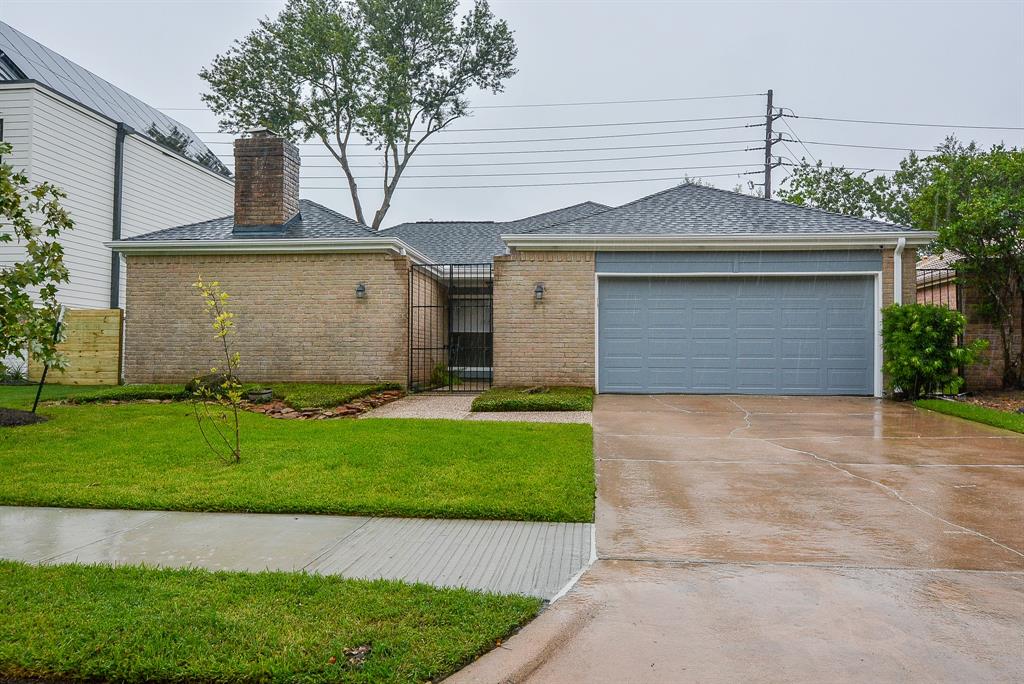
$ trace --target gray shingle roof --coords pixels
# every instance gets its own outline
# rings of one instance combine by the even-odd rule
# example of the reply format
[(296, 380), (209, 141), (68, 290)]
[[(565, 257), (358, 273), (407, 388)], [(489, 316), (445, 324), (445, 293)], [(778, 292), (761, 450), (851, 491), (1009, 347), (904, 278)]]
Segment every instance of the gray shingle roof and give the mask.
[(708, 235), (779, 234), (783, 235), (820, 234), (879, 233), (912, 230), (901, 226), (837, 214), (818, 209), (798, 206), (778, 201), (770, 201), (731, 191), (691, 184), (683, 184), (599, 213), (525, 232), (549, 234), (618, 235)]
[(538, 230), (550, 225), (584, 217), (597, 212), (607, 210), (607, 206), (592, 202), (583, 203), (508, 222), (474, 221), (412, 222), (401, 224), (384, 230), (380, 233), (397, 238), (439, 263), (485, 263), (505, 253), (505, 246), (500, 236), (504, 234)]
[(188, 127), (43, 45), (5, 23), (0, 22), (0, 51), (8, 63), (0, 58), (0, 81), (32, 79), (116, 121), (123, 122), (145, 135), (152, 124), (164, 134), (170, 135), (175, 127), (190, 139), (188, 150), (190, 156), (198, 156), (209, 152), (207, 146)]
[[(379, 236), (379, 233), (354, 220), (314, 202), (307, 200), (299, 200), (300, 213), (298, 218), (286, 224), (282, 231), (259, 235), (268, 239), (294, 240), (303, 239), (371, 238)], [(125, 239), (129, 242), (139, 242), (161, 240), (212, 240), (251, 239), (253, 235), (233, 235), (234, 220), (232, 215), (198, 223), (169, 228)]]

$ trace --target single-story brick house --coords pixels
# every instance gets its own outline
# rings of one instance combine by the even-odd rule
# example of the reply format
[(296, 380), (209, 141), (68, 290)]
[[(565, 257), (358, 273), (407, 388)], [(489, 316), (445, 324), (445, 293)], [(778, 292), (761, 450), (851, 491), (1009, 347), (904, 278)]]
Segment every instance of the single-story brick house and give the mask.
[(112, 242), (127, 262), (124, 375), (127, 382), (182, 381), (216, 362), (207, 315), (191, 286), (198, 276), (219, 281), (230, 294), (245, 378), (260, 381), (391, 381), (423, 387), (434, 364), (498, 385), (590, 385), (600, 392), (657, 392), (881, 395), (880, 308), (894, 301), (915, 301), (915, 248), (932, 240), (933, 234), (687, 183), (617, 207), (586, 203), (511, 222), (439, 222), (405, 224), (377, 231), (319, 205), (298, 199), (299, 156), (293, 146), (265, 130), (236, 141), (235, 215)]

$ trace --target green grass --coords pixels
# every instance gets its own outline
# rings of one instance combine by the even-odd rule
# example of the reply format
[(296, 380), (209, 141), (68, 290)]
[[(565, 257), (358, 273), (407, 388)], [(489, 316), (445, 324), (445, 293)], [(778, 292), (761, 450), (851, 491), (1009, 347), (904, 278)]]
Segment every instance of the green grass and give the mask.
[[(30, 410), (37, 391), (37, 385), (0, 385), (0, 406), (4, 407)], [(114, 389), (110, 387), (58, 385), (44, 385), (41, 397), (41, 402), (63, 400), (79, 396), (88, 396), (100, 390)]]
[[(96, 566), (32, 566), (0, 560), (0, 678), (65, 678), (94, 681), (213, 682), (436, 682), (489, 649), (538, 613), (541, 601), (527, 597), (501, 596), (385, 581), (362, 581), (294, 573), (239, 573)], [(361, 665), (350, 664), (344, 650), (369, 644), (371, 651)]]
[(524, 392), (522, 388), (499, 388), (488, 390), (476, 398), (472, 404), (472, 411), (591, 411), (593, 406), (593, 392), (591, 388), (571, 387), (550, 387), (541, 392), (531, 393)]
[[(258, 386), (272, 388), (275, 396), (296, 410), (335, 407), (375, 392), (398, 389), (402, 386), (393, 383), (361, 384), (275, 383), (266, 384), (246, 383), (246, 389)], [(137, 384), (139, 385), (96, 386), (45, 385), (42, 401), (64, 400), (77, 404), (116, 401), (137, 401), (149, 399), (162, 399), (181, 400), (188, 397), (183, 384)], [(0, 386), (0, 405), (15, 408), (30, 408), (37, 386), (27, 386)]]
[[(208, 452), (199, 434), (189, 404), (122, 403), (49, 406), (40, 410), (51, 419), (35, 425), (0, 429), (0, 505), (21, 505), (174, 510), (387, 515), (395, 516), (560, 521), (591, 521), (593, 514), (594, 487), (590, 426), (404, 419), (378, 420), (284, 421), (248, 412), (241, 413), (242, 463), (226, 466)], [(0, 405), (10, 404), (4, 390), (0, 390)]]
[(917, 400), (914, 405), (922, 408), (954, 416), (1000, 428), (1024, 434), (1024, 414), (1013, 413), (967, 403), (942, 400)]
[(291, 407), (298, 410), (317, 408), (328, 408), (341, 405), (370, 394), (381, 391), (401, 389), (400, 385), (392, 383), (364, 384), (325, 384), (303, 383), (272, 383), (264, 386), (272, 389), (276, 397), (280, 398)]

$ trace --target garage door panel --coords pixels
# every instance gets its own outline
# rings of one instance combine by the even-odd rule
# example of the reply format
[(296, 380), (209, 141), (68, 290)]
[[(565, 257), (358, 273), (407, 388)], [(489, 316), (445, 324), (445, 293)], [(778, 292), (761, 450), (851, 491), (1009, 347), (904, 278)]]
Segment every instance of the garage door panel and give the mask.
[(872, 278), (848, 276), (812, 277), (772, 277), (628, 278), (602, 277), (599, 288), (599, 388), (606, 392), (667, 392), (833, 394), (872, 394), (874, 382), (874, 287)]
[(780, 384), (784, 391), (788, 390), (802, 392), (806, 392), (815, 391), (822, 386), (827, 384), (825, 373), (820, 369), (783, 368), (780, 372)]

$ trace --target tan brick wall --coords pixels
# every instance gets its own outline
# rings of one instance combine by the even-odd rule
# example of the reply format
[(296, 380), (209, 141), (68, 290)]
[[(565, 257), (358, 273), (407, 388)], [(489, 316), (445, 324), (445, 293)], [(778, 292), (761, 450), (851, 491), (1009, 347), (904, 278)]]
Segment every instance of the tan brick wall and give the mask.
[(419, 269), (414, 269), (411, 280), (413, 307), (411, 311), (412, 319), (411, 333), (412, 337), (412, 380), (415, 387), (428, 385), (435, 367), (441, 364), (447, 365), (448, 323), (447, 288), (440, 277), (435, 277)]
[[(913, 248), (905, 248), (902, 257), (903, 282), (902, 287), (904, 304), (915, 303), (917, 298), (916, 281), (916, 271), (917, 251)], [(890, 306), (893, 302), (894, 249), (884, 249), (882, 253), (882, 307)]]
[[(499, 386), (559, 385), (594, 386), (594, 252), (553, 252), (515, 252), (511, 256), (495, 258), (495, 271), (493, 313), (494, 337), (494, 385)], [(541, 302), (534, 299), (534, 288), (539, 281), (545, 283), (547, 289)]]
[[(191, 284), (201, 275), (207, 281), (217, 280), (230, 296), (229, 307), (234, 312), (237, 334), (231, 339), (241, 357), (240, 377), (245, 381), (406, 382), (408, 327), (408, 259), (384, 254), (313, 254), (309, 255), (199, 255), (127, 257), (127, 289), (124, 375), (127, 382), (181, 382), (223, 363), (214, 343), (209, 315)], [(367, 297), (358, 300), (354, 291), (359, 282), (366, 283)]]
[[(981, 355), (978, 362), (965, 368), (965, 382), (964, 389), (973, 391), (1002, 388), (1003, 366), (1003, 347), (999, 327), (984, 319), (976, 310), (980, 298), (975, 288), (965, 286), (962, 293), (963, 299), (963, 312), (968, 321), (964, 335), (966, 345), (977, 339), (987, 339), (990, 345)], [(1022, 342), (1021, 322), (1014, 319), (1014, 334), (1011, 340), (1011, 355), (1020, 349)]]

